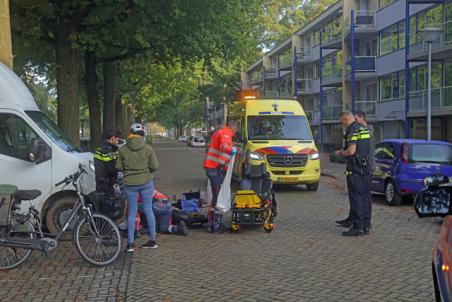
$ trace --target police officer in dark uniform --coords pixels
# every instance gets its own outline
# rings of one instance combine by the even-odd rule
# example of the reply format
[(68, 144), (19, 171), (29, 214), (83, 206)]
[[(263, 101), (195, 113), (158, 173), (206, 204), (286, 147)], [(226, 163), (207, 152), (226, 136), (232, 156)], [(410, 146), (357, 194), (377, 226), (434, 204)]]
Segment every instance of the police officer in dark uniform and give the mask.
[(339, 156), (344, 156), (347, 160), (347, 165), (346, 169), (347, 183), (350, 205), (349, 217), (346, 220), (336, 221), (340, 226), (350, 227), (350, 230), (343, 232), (343, 236), (359, 236), (368, 234), (369, 230), (371, 215), (370, 210), (371, 206), (367, 203), (371, 202), (370, 197), (370, 179), (371, 175), (370, 156), (370, 141), (371, 135), (368, 129), (356, 122), (352, 113), (348, 111), (343, 111), (340, 116), (340, 121), (342, 125), (346, 130), (344, 149), (334, 152)]
[(121, 134), (120, 130), (113, 129), (105, 132), (104, 137), (105, 141), (100, 146), (95, 149), (94, 160), (95, 170), (96, 190), (99, 196), (100, 202), (100, 209), (103, 214), (112, 211), (112, 204), (115, 197), (114, 185), (115, 185), (117, 178), (117, 172), (115, 168), (117, 157), (118, 149), (117, 145)]

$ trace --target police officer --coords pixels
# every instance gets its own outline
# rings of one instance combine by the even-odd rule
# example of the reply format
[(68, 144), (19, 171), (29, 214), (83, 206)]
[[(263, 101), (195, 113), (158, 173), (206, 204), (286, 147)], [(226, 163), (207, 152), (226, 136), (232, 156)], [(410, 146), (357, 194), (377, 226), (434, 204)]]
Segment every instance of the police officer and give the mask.
[(238, 130), (238, 122), (231, 120), (223, 128), (218, 130), (212, 135), (210, 144), (209, 144), (206, 157), (203, 166), (206, 171), (206, 175), (209, 179), (212, 193), (212, 199), (209, 211), (208, 228), (209, 231), (215, 233), (222, 233), (222, 213), (217, 211), (216, 210), (217, 199), (230, 161), (232, 157), (237, 151), (233, 145), (232, 139), (234, 135)]
[(340, 114), (340, 120), (342, 127), (346, 129), (345, 141), (344, 148), (335, 152), (337, 156), (344, 156), (347, 160), (346, 173), (347, 179), (347, 183), (350, 205), (350, 213), (346, 220), (337, 221), (338, 225), (350, 227), (349, 231), (343, 232), (343, 236), (359, 236), (369, 234), (370, 216), (370, 191), (369, 182), (370, 184), (371, 171), (369, 159), (370, 151), (370, 140), (371, 136), (369, 130), (356, 122), (352, 112), (345, 111)]
[(114, 209), (109, 208), (113, 205), (107, 204), (109, 200), (113, 200), (115, 196), (114, 190), (114, 186), (117, 179), (117, 172), (115, 168), (117, 157), (118, 145), (121, 132), (115, 129), (111, 129), (104, 133), (104, 137), (105, 141), (98, 147), (95, 149), (94, 160), (95, 169), (96, 191), (98, 192), (100, 199), (100, 210), (104, 213)]
[[(371, 136), (370, 141), (370, 150), (369, 154), (370, 170), (370, 174), (371, 174), (368, 180), (369, 181), (368, 185), (370, 189), (372, 185), (372, 180), (373, 174), (375, 170), (375, 160), (374, 156), (375, 150), (375, 142), (374, 133), (375, 133), (374, 129), (372, 125), (367, 123), (366, 116), (365, 112), (363, 111), (358, 110), (357, 112), (356, 110), (354, 116), (356, 121), (364, 127), (366, 127), (369, 131)], [(372, 198), (371, 191), (369, 188), (369, 193), (368, 197), (370, 201), (368, 203), (370, 216), (371, 218), (372, 208)], [(369, 221), (369, 228), (371, 228), (371, 221)]]

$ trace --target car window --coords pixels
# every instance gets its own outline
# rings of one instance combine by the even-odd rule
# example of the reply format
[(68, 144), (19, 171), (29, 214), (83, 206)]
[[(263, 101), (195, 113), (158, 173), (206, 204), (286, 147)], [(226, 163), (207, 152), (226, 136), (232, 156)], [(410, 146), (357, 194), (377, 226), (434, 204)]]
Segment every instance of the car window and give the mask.
[(396, 156), (395, 148), (393, 144), (391, 143), (381, 143), (376, 145), (375, 150), (375, 159), (384, 160), (395, 160)]
[(35, 131), (21, 118), (15, 115), (11, 114), (0, 114), (0, 154), (9, 156), (24, 160), (29, 160), (28, 153), (28, 149), (30, 142), (34, 139), (38, 137)]

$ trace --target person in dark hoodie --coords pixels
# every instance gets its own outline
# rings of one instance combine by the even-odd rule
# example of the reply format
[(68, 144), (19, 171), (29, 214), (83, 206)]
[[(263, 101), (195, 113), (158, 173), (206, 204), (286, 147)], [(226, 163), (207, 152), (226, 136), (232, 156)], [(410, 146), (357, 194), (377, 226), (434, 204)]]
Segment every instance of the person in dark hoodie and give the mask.
[(138, 197), (141, 196), (142, 207), (148, 223), (150, 240), (141, 247), (146, 248), (157, 248), (156, 240), (155, 217), (153, 211), (153, 193), (154, 189), (153, 174), (159, 167), (157, 158), (151, 146), (145, 143), (145, 131), (142, 125), (138, 123), (134, 123), (131, 127), (129, 136), (125, 145), (119, 149), (119, 154), (116, 165), (116, 169), (123, 172), (124, 193), (127, 199), (128, 207), (128, 243), (126, 252), (134, 252), (134, 242), (135, 220), (138, 209)]

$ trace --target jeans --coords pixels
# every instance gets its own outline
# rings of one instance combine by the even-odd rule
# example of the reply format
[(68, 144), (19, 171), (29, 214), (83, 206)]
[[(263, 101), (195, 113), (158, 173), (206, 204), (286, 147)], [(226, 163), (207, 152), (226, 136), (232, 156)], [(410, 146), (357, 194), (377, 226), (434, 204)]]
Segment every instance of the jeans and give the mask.
[(172, 215), (172, 206), (170, 202), (155, 202), (153, 205), (153, 209), (157, 223), (157, 229), (162, 232), (170, 232), (171, 221)]
[(212, 208), (216, 207), (218, 197), (226, 172), (223, 171), (219, 169), (206, 169), (206, 175), (210, 181), (211, 188), (212, 192), (212, 197), (211, 206)]
[(153, 199), (154, 183), (151, 181), (145, 184), (130, 186), (124, 185), (124, 193), (127, 199), (128, 205), (128, 243), (130, 244), (134, 242), (135, 223), (138, 210), (138, 196), (141, 195), (141, 205), (145, 214), (147, 220), (149, 232), (150, 239), (155, 241), (156, 237), (155, 219), (153, 211), (153, 205), (152, 201)]

